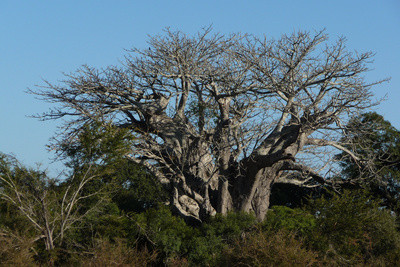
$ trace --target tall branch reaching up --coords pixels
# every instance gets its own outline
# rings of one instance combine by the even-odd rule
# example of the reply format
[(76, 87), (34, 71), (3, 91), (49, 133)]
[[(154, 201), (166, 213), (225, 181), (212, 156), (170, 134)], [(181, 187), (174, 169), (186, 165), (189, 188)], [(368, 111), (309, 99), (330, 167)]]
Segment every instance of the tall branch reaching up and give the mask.
[(99, 70), (85, 66), (69, 76), (60, 85), (48, 84), (32, 92), (46, 101), (56, 104), (56, 108), (40, 117), (46, 119), (71, 118), (67, 123), (66, 136), (91, 121), (101, 118), (112, 122), (114, 126), (130, 129), (136, 139), (129, 153), (123, 155), (147, 167), (170, 192), (172, 205), (182, 216), (199, 218), (219, 212), (224, 213), (230, 210), (255, 211), (259, 220), (263, 219), (268, 208), (271, 185), (276, 181), (284, 181), (288, 173), (294, 173), (289, 182), (305, 186), (304, 179), (299, 173), (308, 174), (314, 184), (323, 184), (329, 172), (317, 172), (313, 165), (325, 165), (333, 162), (327, 148), (332, 147), (348, 154), (355, 160), (359, 159), (357, 152), (341, 144), (340, 139), (346, 132), (343, 126), (352, 115), (373, 106), (371, 87), (382, 82), (366, 83), (363, 76), (367, 70), (373, 54), (369, 52), (360, 54), (346, 51), (345, 38), (339, 38), (331, 44), (326, 32), (298, 32), (273, 40), (242, 34), (221, 35), (207, 28), (193, 36), (168, 29), (161, 35), (150, 37), (147, 48), (130, 50), (123, 67), (113, 66)]

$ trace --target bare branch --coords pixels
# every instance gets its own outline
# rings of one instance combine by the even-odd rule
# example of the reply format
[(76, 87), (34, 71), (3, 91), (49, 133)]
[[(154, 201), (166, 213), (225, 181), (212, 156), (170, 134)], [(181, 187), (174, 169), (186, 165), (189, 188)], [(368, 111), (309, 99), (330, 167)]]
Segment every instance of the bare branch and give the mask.
[(308, 176), (301, 183), (308, 186), (312, 183), (327, 183), (320, 173), (304, 162), (317, 163), (322, 166), (332, 161), (328, 147), (344, 151), (355, 160), (360, 159), (356, 152), (339, 142), (341, 135), (346, 135), (345, 122), (355, 113), (368, 109), (376, 104), (372, 99), (371, 87), (382, 82), (366, 83), (364, 77), (373, 56), (370, 52), (360, 54), (347, 52), (344, 37), (330, 43), (328, 36), (324, 31), (314, 32), (298, 32), (273, 40), (240, 34), (225, 35), (215, 34), (208, 28), (193, 36), (166, 29), (164, 35), (150, 37), (147, 48), (130, 50), (123, 67), (113, 66), (99, 70), (86, 66), (71, 74), (59, 85), (48, 83), (33, 93), (47, 101), (56, 104), (56, 108), (42, 116), (46, 119), (70, 118), (64, 132), (64, 140), (86, 123), (100, 119), (110, 121), (114, 126), (129, 129), (136, 138), (131, 151), (124, 156), (135, 162), (143, 165), (163, 184), (168, 188), (176, 209), (185, 216), (198, 217), (231, 210), (255, 211), (259, 219), (263, 219), (268, 206), (271, 185), (276, 181), (289, 181), (287, 174), (300, 174)]

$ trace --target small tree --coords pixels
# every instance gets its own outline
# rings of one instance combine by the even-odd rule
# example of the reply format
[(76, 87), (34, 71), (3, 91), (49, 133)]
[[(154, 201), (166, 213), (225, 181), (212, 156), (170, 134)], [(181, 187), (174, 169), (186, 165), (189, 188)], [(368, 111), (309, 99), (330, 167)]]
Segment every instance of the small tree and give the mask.
[(344, 190), (343, 194), (332, 194), (332, 196), (319, 198), (311, 202), (309, 207), (312, 213), (316, 215), (316, 226), (311, 236), (309, 235), (311, 245), (317, 250), (321, 252), (325, 252), (328, 258), (333, 258), (339, 264), (348, 264), (353, 265), (362, 264), (366, 264), (381, 257), (387, 257), (387, 265), (397, 265), (395, 264), (389, 264), (390, 260), (398, 260), (398, 256), (400, 251), (400, 236), (397, 230), (398, 226), (396, 222), (396, 218), (387, 211), (380, 208), (381, 203), (361, 190), (356, 190), (350, 191)]
[(101, 70), (84, 66), (75, 73), (66, 75), (66, 80), (59, 85), (49, 83), (33, 93), (59, 106), (40, 117), (47, 119), (71, 118), (66, 125), (63, 142), (69, 142), (85, 123), (101, 118), (112, 122), (114, 126), (130, 130), (136, 137), (130, 152), (124, 155), (132, 161), (143, 165), (164, 185), (170, 194), (172, 207), (184, 217), (198, 220), (218, 212), (224, 214), (231, 210), (254, 211), (259, 220), (263, 220), (268, 209), (271, 187), (276, 182), (310, 186), (326, 183), (325, 176), (330, 175), (324, 164), (332, 162), (332, 154), (327, 152), (328, 146), (344, 151), (357, 161), (358, 155), (339, 142), (348, 116), (373, 106), (370, 89), (374, 84), (365, 83), (363, 77), (373, 53), (351, 53), (346, 50), (344, 37), (328, 45), (328, 36), (323, 32), (299, 32), (273, 40), (238, 34), (229, 35), (213, 34), (209, 28), (193, 36), (167, 30), (164, 36), (150, 37), (148, 49), (132, 49), (127, 57), (123, 67), (112, 66)]
[(399, 209), (398, 201), (399, 193), (400, 171), (400, 131), (394, 127), (380, 115), (374, 112), (369, 112), (353, 118), (349, 123), (346, 130), (348, 133), (342, 140), (348, 148), (356, 151), (359, 156), (360, 160), (356, 161), (344, 153), (339, 154), (336, 158), (340, 159), (340, 164), (343, 169), (342, 173), (345, 183), (351, 183), (366, 187), (377, 196), (384, 200), (384, 204), (392, 209)]
[(107, 191), (112, 199), (117, 203), (118, 207), (125, 211), (142, 211), (160, 202), (168, 202), (167, 194), (159, 182), (142, 166), (124, 157), (124, 155), (129, 154), (134, 141), (134, 139), (129, 129), (122, 129), (114, 126), (110, 123), (94, 121), (83, 126), (81, 130), (73, 140), (65, 143), (60, 143), (57, 151), (60, 158), (66, 161), (66, 166), (70, 167), (73, 172), (79, 173), (82, 168), (85, 169), (89, 166), (95, 166), (99, 175), (87, 190), (94, 192), (98, 190)]
[(57, 186), (56, 180), (48, 178), (44, 172), (37, 170), (30, 170), (23, 167), (13, 158), (9, 156), (1, 155), (0, 162), (0, 197), (15, 206), (27, 221), (37, 234), (35, 240), (45, 239), (44, 240), (46, 250), (53, 250), (56, 246), (62, 244), (66, 232), (72, 228), (76, 223), (81, 221), (83, 217), (95, 208), (94, 206), (82, 212), (80, 202), (94, 195), (83, 193), (86, 185), (96, 177), (90, 167), (80, 176), (73, 177), (73, 180), (77, 180), (75, 185)]

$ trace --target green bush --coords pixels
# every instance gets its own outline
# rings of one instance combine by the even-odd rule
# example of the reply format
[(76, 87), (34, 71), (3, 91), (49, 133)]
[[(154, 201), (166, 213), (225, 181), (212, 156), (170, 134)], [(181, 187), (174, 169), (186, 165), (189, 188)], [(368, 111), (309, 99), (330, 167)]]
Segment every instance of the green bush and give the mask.
[(180, 218), (172, 215), (167, 207), (149, 209), (145, 212), (138, 214), (133, 214), (131, 218), (133, 222), (137, 225), (139, 231), (139, 235), (145, 243), (152, 245), (159, 250), (164, 257), (164, 263), (170, 263), (186, 259), (193, 264), (204, 265), (215, 265), (222, 251), (239, 236), (244, 232), (248, 231), (256, 224), (256, 220), (253, 215), (241, 213), (230, 213), (225, 216), (218, 215), (208, 221), (197, 227), (192, 227), (188, 225)]
[(236, 239), (243, 234), (250, 231), (257, 223), (255, 216), (252, 214), (236, 212), (231, 212), (224, 216), (219, 214), (212, 218), (207, 222), (202, 224), (202, 226), (197, 230), (197, 235), (192, 238), (188, 255), (187, 256), (192, 263), (203, 265), (216, 265), (219, 258), (223, 250), (227, 248)]
[(262, 226), (264, 230), (272, 230), (276, 231), (280, 229), (285, 229), (291, 231), (293, 231), (302, 236), (306, 236), (313, 232), (316, 225), (316, 220), (314, 216), (306, 211), (297, 208), (293, 209), (285, 206), (274, 206), (268, 211), (266, 219)]
[(379, 207), (379, 203), (361, 191), (346, 191), (340, 195), (335, 194), (330, 198), (323, 197), (312, 202), (311, 205), (311, 211), (316, 215), (316, 227), (310, 241), (314, 249), (320, 251), (326, 258), (331, 259), (341, 264), (363, 264), (380, 257), (387, 257), (396, 260), (400, 251), (400, 235), (397, 229), (395, 218), (387, 211)]
[(220, 236), (227, 241), (231, 238), (234, 238), (239, 235), (244, 231), (247, 230), (256, 225), (257, 222), (255, 217), (253, 214), (240, 212), (231, 212), (226, 215), (217, 214), (216, 216), (210, 219), (207, 223), (203, 224), (202, 231), (208, 235), (213, 235)]
[(164, 253), (168, 259), (181, 256), (187, 253), (187, 248), (188, 240), (193, 237), (194, 230), (189, 226), (180, 218), (172, 215), (172, 214), (168, 208), (162, 206), (159, 208), (153, 208), (139, 214), (133, 214), (131, 218), (138, 228), (141, 237)]
[(216, 263), (222, 251), (226, 248), (227, 244), (223, 242), (223, 239), (219, 236), (214, 235), (210, 234), (209, 235), (205, 235), (197, 231), (197, 234), (192, 237), (187, 245), (188, 249), (187, 255), (184, 256), (193, 264), (204, 266), (209, 265), (214, 266)]

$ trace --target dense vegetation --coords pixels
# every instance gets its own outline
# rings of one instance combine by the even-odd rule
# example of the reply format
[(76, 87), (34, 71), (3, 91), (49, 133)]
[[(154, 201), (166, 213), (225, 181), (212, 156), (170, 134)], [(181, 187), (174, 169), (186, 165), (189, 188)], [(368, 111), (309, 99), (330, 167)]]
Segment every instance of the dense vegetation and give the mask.
[(84, 65), (57, 84), (48, 81), (30, 92), (55, 106), (37, 117), (41, 119), (64, 119), (51, 146), (57, 153), (57, 158), (65, 163), (65, 172), (56, 179), (41, 169), (24, 166), (13, 156), (0, 154), (0, 263), (5, 265), (142, 266), (152, 265), (221, 266), (400, 265), (400, 233), (398, 228), (400, 161), (400, 132), (376, 113), (365, 113), (378, 103), (373, 98), (372, 87), (384, 81), (367, 82), (365, 75), (369, 68), (373, 54), (347, 51), (344, 37), (331, 42), (325, 32), (295, 32), (275, 40), (243, 34), (222, 35), (207, 28), (192, 36), (167, 29), (163, 35), (149, 37), (148, 48), (129, 50), (122, 65), (97, 69)]
[[(359, 140), (359, 150), (364, 150), (367, 159), (370, 149), (374, 150), (375, 169), (365, 169), (345, 157), (342, 162), (343, 177), (332, 177), (345, 189), (322, 187), (304, 191), (300, 187), (285, 191), (277, 185), (272, 194), (277, 196), (264, 221), (260, 223), (252, 213), (231, 212), (225, 215), (218, 214), (199, 223), (185, 221), (171, 211), (168, 197), (163, 188), (139, 165), (120, 157), (134, 139), (125, 130), (99, 124), (88, 124), (75, 142), (60, 148), (59, 152), (69, 172), (63, 180), (50, 179), (45, 172), (23, 166), (13, 157), (1, 153), (0, 167), (0, 264), (5, 265), (28, 265), (135, 266), (160, 265), (197, 266), (242, 266), (295, 265), (299, 266), (320, 265), (353, 265), (394, 266), (400, 264), (400, 232), (398, 228), (398, 189), (400, 153), (399, 140), (400, 132), (376, 113), (369, 113), (354, 119), (349, 126), (357, 125), (357, 129), (373, 126), (374, 131), (354, 131), (354, 138)], [(380, 146), (375, 145), (378, 138)]]

